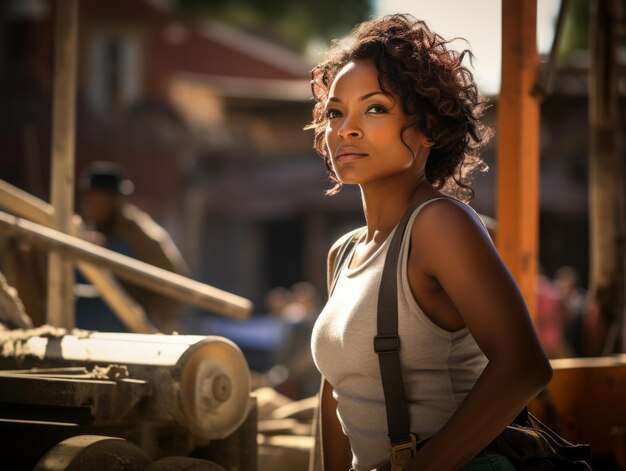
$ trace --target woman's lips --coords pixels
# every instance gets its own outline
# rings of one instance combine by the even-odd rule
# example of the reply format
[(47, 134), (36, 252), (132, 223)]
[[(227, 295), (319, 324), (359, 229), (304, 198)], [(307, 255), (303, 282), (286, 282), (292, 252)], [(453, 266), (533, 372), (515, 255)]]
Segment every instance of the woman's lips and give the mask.
[(362, 158), (366, 156), (367, 156), (367, 154), (361, 153), (342, 153), (336, 157), (336, 162), (339, 163), (354, 161)]

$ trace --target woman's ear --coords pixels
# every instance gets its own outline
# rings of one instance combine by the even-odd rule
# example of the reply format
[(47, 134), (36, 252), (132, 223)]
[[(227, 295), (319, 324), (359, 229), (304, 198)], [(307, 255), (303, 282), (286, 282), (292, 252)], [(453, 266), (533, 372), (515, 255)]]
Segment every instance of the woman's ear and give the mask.
[(425, 136), (424, 134), (420, 133), (419, 138), (419, 142), (423, 147), (430, 148), (435, 144), (435, 141)]
[[(429, 114), (427, 115), (426, 116), (426, 129), (429, 130), (433, 129), (436, 125), (436, 118)], [(421, 142), (422, 145), (429, 148), (432, 147), (435, 143), (435, 141), (427, 137), (422, 133), (421, 134), (423, 142)]]

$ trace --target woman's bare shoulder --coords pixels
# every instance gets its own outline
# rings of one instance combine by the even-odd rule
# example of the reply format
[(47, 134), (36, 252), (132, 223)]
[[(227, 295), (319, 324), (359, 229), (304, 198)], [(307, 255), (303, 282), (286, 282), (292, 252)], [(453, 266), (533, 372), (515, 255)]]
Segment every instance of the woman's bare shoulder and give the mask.
[(413, 228), (419, 230), (427, 231), (432, 234), (436, 234), (447, 233), (452, 230), (472, 231), (479, 231), (479, 234), (488, 235), (487, 231), (478, 213), (467, 204), (449, 197), (435, 199), (422, 207), (413, 224)]
[(429, 260), (438, 265), (443, 260), (470, 258), (475, 260), (476, 254), (481, 258), (494, 260), (498, 258), (497, 253), (488, 232), (477, 213), (463, 202), (449, 198), (436, 199), (425, 206), (416, 217), (411, 230), (411, 242), (413, 247), (419, 247), (418, 251), (413, 251), (414, 255), (419, 255), (422, 260)]

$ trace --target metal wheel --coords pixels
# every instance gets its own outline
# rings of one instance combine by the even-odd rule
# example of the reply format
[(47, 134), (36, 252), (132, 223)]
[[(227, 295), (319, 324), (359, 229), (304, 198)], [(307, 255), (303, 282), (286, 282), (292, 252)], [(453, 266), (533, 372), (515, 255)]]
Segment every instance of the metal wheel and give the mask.
[(178, 421), (195, 435), (205, 439), (223, 439), (232, 434), (245, 420), (248, 414), (250, 389), (250, 373), (245, 358), (238, 347), (232, 342), (224, 338), (216, 337), (208, 337), (203, 341), (199, 342), (190, 347), (177, 362), (177, 369), (179, 373), (179, 386), (177, 402), (181, 406), (174, 412)]

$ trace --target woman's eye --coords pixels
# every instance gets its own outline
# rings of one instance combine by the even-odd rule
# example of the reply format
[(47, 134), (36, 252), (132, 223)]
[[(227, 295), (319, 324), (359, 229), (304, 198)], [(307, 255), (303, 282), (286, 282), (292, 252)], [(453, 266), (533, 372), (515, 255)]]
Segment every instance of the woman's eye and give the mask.
[(374, 104), (369, 107), (368, 106), (367, 113), (374, 114), (379, 114), (387, 112), (387, 110), (384, 106)]
[(329, 119), (333, 119), (341, 116), (341, 114), (338, 110), (334, 109), (328, 109), (325, 114), (326, 118)]

